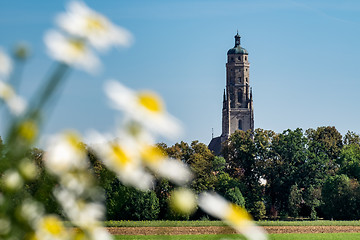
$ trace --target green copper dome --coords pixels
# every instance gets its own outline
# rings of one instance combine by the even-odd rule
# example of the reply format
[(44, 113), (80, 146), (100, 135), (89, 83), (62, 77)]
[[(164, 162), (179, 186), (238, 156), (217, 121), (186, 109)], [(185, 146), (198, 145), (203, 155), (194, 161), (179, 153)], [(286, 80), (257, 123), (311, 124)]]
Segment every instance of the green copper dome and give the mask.
[(247, 50), (241, 47), (240, 44), (240, 40), (241, 36), (240, 36), (237, 31), (237, 34), (234, 36), (235, 40), (235, 46), (233, 48), (229, 49), (227, 53), (228, 55), (231, 54), (243, 54), (248, 55), (248, 54)]
[(240, 45), (237, 46), (228, 50), (227, 54), (229, 55), (230, 54), (243, 54), (248, 55), (248, 53), (246, 49), (241, 47)]

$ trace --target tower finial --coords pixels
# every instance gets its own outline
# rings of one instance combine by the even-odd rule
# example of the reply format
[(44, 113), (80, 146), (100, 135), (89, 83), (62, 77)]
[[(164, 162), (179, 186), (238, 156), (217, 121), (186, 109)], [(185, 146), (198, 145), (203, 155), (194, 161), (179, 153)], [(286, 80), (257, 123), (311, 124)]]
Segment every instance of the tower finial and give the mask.
[(236, 47), (240, 45), (240, 38), (241, 38), (238, 32), (238, 31), (237, 29), (237, 34), (234, 36), (235, 40), (235, 47)]

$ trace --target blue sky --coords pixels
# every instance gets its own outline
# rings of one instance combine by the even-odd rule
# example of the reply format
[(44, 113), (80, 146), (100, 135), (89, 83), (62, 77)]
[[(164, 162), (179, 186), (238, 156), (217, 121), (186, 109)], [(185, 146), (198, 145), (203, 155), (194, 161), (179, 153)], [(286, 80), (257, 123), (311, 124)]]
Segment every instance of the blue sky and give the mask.
[[(103, 70), (99, 75), (93, 76), (74, 69), (67, 82), (63, 94), (54, 108), (45, 129), (45, 134), (52, 134), (65, 129), (76, 129), (83, 134), (90, 128), (105, 132), (113, 130), (121, 115), (110, 108), (102, 88), (106, 79), (116, 79), (133, 89), (152, 89), (160, 94), (166, 102), (168, 111), (183, 123), (185, 132), (178, 140), (190, 141), (198, 140), (207, 144), (211, 139), (212, 127), (216, 136), (221, 135), (221, 118), (222, 96), (225, 85), (225, 63), (227, 50), (233, 47), (236, 30), (242, 36), (241, 45), (248, 50), (250, 64), (250, 84), (253, 88), (255, 119), (255, 128), (271, 129), (278, 132), (299, 127), (304, 129), (330, 125), (335, 127), (343, 134), (350, 130), (360, 133), (360, 113), (359, 109), (360, 69), (359, 65), (360, 47), (360, 2), (355, 0), (349, 1), (322, 0), (304, 1), (280, 0), (269, 1), (247, 0), (162, 0), (154, 1), (144, 0), (122, 1), (115, 0), (99, 1), (84, 1), (92, 8), (105, 15), (115, 23), (130, 30), (136, 39), (131, 48), (122, 48), (102, 55)], [(40, 84), (53, 65), (45, 50), (42, 37), (48, 29), (55, 27), (54, 16), (63, 10), (68, 1), (18, 0), (0, 0), (0, 46), (10, 50), (16, 42), (25, 41), (31, 46), (32, 54), (26, 67), (21, 94), (28, 98)], [(176, 141), (164, 141), (171, 145)]]

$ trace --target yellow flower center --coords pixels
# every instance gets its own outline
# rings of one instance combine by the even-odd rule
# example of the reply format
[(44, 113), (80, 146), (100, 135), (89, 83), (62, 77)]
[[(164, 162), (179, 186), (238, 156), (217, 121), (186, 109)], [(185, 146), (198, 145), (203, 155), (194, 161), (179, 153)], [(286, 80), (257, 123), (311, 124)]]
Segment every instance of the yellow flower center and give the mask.
[(46, 216), (48, 217), (44, 217), (44, 218), (42, 221), (42, 228), (46, 231), (52, 235), (61, 235), (64, 231), (64, 227), (62, 223), (57, 217), (53, 216)]
[(70, 39), (69, 42), (70, 47), (73, 54), (76, 55), (82, 55), (86, 50), (85, 42), (81, 40), (77, 39)]
[(138, 98), (139, 104), (149, 111), (155, 113), (160, 113), (164, 111), (163, 103), (159, 96), (153, 93), (149, 92), (141, 92), (138, 94)]
[(228, 213), (224, 218), (232, 224), (238, 226), (243, 226), (248, 224), (252, 219), (249, 213), (243, 208), (234, 204), (230, 204), (230, 209)]
[(26, 236), (25, 237), (26, 240), (38, 240), (38, 238), (34, 232), (31, 233)]
[(72, 239), (75, 240), (86, 240), (87, 238), (84, 232), (78, 229), (74, 231), (74, 235)]
[(80, 154), (83, 154), (85, 152), (84, 148), (82, 148), (80, 139), (79, 135), (74, 132), (68, 132), (65, 134), (65, 138), (69, 144), (74, 150)]
[(163, 153), (158, 147), (154, 146), (148, 146), (144, 147), (141, 153), (142, 159), (148, 164), (158, 164), (165, 158)]
[(130, 158), (120, 146), (116, 144), (113, 144), (111, 147), (112, 152), (113, 156), (114, 163), (118, 166), (122, 168), (123, 167), (124, 167), (131, 162), (131, 160)]
[(32, 121), (31, 120), (27, 120), (22, 123), (19, 128), (19, 132), (20, 136), (22, 136), (26, 141), (31, 142), (35, 139), (38, 133), (38, 128), (36, 124)]
[(103, 20), (95, 17), (89, 17), (86, 22), (87, 24), (87, 29), (90, 31), (100, 31), (105, 30), (105, 25)]

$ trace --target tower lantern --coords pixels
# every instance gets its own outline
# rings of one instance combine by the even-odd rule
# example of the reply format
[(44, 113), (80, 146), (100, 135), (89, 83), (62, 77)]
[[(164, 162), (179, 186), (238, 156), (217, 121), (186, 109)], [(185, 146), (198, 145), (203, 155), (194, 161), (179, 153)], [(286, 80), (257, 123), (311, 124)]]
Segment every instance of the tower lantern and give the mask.
[(235, 40), (235, 46), (233, 47), (236, 47), (240, 45), (240, 39), (241, 37), (238, 33), (237, 31), (237, 34), (234, 36)]

